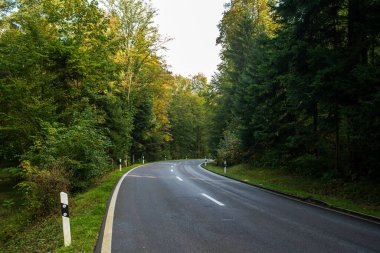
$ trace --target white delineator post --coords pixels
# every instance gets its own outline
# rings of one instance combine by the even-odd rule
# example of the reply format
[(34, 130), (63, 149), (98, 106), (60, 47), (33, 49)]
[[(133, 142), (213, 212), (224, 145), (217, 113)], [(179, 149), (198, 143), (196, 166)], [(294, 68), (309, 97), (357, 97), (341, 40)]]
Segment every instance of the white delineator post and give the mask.
[(119, 162), (119, 171), (123, 170), (122, 169), (122, 160), (120, 157)]
[(224, 174), (226, 174), (227, 163), (228, 162), (224, 161)]
[(142, 156), (142, 160), (143, 164), (145, 164), (144, 157), (145, 156)]
[(67, 193), (61, 192), (60, 193), (61, 205), (62, 219), (63, 229), (64, 241), (64, 245), (66, 246), (70, 246), (71, 244), (71, 238), (70, 223), (69, 214), (68, 201), (68, 197)]

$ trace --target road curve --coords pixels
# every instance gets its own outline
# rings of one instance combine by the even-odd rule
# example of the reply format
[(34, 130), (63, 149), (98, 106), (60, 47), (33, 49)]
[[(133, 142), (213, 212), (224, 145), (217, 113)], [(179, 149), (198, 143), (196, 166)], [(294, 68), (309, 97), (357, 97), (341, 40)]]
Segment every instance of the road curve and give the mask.
[(121, 181), (118, 193), (115, 197), (115, 205), (108, 231), (103, 224), (95, 252), (198, 252), (293, 252), (380, 252), (380, 225), (283, 197), (212, 173), (200, 168), (201, 159), (148, 164), (132, 171)]

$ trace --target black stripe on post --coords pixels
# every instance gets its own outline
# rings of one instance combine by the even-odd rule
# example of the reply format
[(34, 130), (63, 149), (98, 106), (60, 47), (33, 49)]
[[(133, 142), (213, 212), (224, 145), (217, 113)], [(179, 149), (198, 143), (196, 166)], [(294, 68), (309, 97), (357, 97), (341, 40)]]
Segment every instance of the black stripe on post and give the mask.
[(67, 204), (65, 204), (61, 203), (61, 212), (63, 217), (65, 217), (69, 218), (69, 209)]

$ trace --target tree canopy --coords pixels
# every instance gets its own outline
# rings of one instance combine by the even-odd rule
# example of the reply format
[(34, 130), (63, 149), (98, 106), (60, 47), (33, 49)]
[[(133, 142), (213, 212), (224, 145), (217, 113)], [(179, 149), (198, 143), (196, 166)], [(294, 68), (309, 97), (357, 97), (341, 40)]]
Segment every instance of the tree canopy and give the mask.
[(303, 174), (317, 176), (335, 176), (352, 180), (363, 179), (380, 179), (380, 161), (378, 155), (380, 150), (379, 111), (380, 79), (379, 56), (379, 14), (380, 2), (351, 0), (333, 1), (306, 1), (286, 0), (280, 1), (248, 0), (246, 1), (232, 1), (232, 5), (224, 14), (219, 26), (220, 35), (217, 41), (222, 47), (222, 62), (213, 81), (217, 91), (214, 119), (215, 125), (212, 148), (220, 154), (219, 159), (224, 159), (234, 154), (234, 162), (246, 160), (262, 166), (284, 167)]
[(0, 141), (2, 145), (0, 152), (0, 167), (17, 166), (32, 168), (34, 172), (60, 170), (70, 175), (70, 188), (74, 190), (84, 189), (95, 179), (118, 163), (119, 159), (138, 162), (143, 156), (149, 161), (171, 158), (202, 157), (208, 152), (204, 126), (205, 103), (203, 97), (207, 90), (207, 79), (200, 74), (187, 78), (171, 74), (158, 52), (165, 50), (165, 44), (169, 39), (162, 37), (153, 21), (157, 11), (145, 0), (104, 0), (100, 6), (97, 1), (77, 0), (50, 0), (38, 1), (22, 0), (18, 1), (8, 0), (0, 4)]

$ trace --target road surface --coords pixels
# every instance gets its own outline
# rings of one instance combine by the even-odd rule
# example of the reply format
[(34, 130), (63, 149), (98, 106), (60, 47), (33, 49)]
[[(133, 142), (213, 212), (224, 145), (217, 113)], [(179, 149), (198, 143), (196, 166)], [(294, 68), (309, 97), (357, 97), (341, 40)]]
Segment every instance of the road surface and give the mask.
[(114, 209), (112, 209), (112, 200), (109, 206), (107, 223), (102, 228), (95, 252), (208, 252), (293, 252), (380, 252), (380, 225), (283, 197), (212, 173), (200, 168), (201, 159), (148, 164), (131, 171), (121, 182), (118, 189), (114, 193)]

